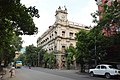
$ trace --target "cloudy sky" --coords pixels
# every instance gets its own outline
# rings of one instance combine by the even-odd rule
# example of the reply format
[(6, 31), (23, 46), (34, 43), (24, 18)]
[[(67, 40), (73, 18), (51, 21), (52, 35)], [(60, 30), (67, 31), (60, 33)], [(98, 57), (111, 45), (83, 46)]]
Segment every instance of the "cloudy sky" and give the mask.
[(36, 25), (37, 26), (39, 31), (37, 35), (27, 36), (27, 35), (22, 37), (23, 41), (24, 39), (23, 47), (26, 46), (33, 44), (36, 46), (36, 42), (38, 37), (42, 35), (48, 28), (49, 26), (54, 24), (55, 20), (55, 14), (56, 8), (57, 10), (59, 6), (64, 7), (65, 5), (68, 11), (68, 20), (71, 21), (86, 25), (88, 26), (93, 25), (95, 24), (92, 23), (92, 19), (93, 19), (90, 14), (96, 11), (97, 10), (97, 6), (95, 2), (95, 0), (21, 0), (22, 5), (23, 4), (27, 6), (25, 7), (33, 6), (37, 6), (35, 7), (39, 10), (40, 18), (34, 18), (34, 21)]

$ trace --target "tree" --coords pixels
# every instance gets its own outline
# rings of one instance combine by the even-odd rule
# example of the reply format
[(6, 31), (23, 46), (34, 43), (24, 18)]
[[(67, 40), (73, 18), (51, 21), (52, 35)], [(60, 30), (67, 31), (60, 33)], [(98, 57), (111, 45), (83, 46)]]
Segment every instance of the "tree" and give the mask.
[[(112, 0), (111, 5), (108, 5), (107, 3), (108, 1), (105, 2), (105, 4), (101, 5), (102, 9), (103, 10), (97, 11), (91, 14), (94, 19), (93, 18), (93, 23), (97, 23), (98, 26), (104, 28), (110, 29), (110, 27), (115, 26), (116, 26), (117, 30), (118, 29), (120, 28), (120, 22), (119, 24), (120, 20), (120, 7), (119, 9), (120, 5), (120, 1), (116, 0), (114, 1), (113, 2)], [(97, 19), (98, 16), (102, 16), (102, 18), (98, 20)]]
[[(114, 30), (114, 34), (112, 34), (109, 36), (111, 41), (111, 45), (108, 51), (112, 56), (112, 53), (119, 53), (117, 54), (116, 55), (116, 56), (113, 60), (114, 62), (115, 58), (118, 59), (118, 60), (115, 60), (119, 62), (119, 58), (120, 57), (116, 57), (118, 56), (120, 56), (120, 55), (118, 55), (120, 53), (119, 49), (120, 45), (120, 7), (119, 9), (120, 5), (120, 1), (116, 0), (113, 2), (112, 2), (110, 6), (106, 5), (106, 4), (102, 7), (104, 7), (104, 13), (100, 14), (104, 17), (100, 20), (99, 25), (100, 26), (104, 27), (102, 28), (107, 28), (107, 31), (111, 31), (113, 33)], [(115, 49), (115, 46), (119, 46), (117, 47)]]
[[(92, 22), (97, 23), (97, 27), (101, 28), (101, 30), (104, 35), (104, 36), (108, 37), (110, 44), (109, 42), (109, 47), (107, 49), (107, 53), (110, 53), (107, 55), (108, 57), (107, 57), (108, 61), (111, 57), (110, 58), (109, 56), (113, 55), (113, 52), (115, 56), (116, 55), (114, 58), (113, 56), (111, 60), (112, 61), (119, 61), (119, 57), (120, 55), (118, 55), (118, 53), (120, 53), (119, 49), (120, 45), (120, 7), (119, 9), (120, 5), (120, 1), (116, 0), (112, 2), (111, 1), (111, 5), (108, 5), (107, 2), (103, 5), (100, 6), (104, 9), (100, 11), (98, 11), (93, 13), (92, 15), (94, 19), (94, 21)], [(96, 20), (97, 16), (101, 16), (103, 17), (99, 20)], [(117, 54), (115, 54), (116, 52)]]
[(76, 39), (77, 40), (76, 47), (77, 51), (76, 55), (76, 59), (77, 63), (79, 63), (81, 66), (81, 72), (84, 72), (85, 70), (84, 66), (85, 62), (85, 59), (86, 61), (89, 55), (88, 44), (89, 41), (87, 33), (88, 35), (88, 32), (84, 30), (80, 30), (78, 34), (77, 32)]
[(99, 64), (102, 60), (103, 61), (107, 54), (107, 49), (111, 44), (109, 37), (104, 36), (102, 32), (100, 27), (97, 26), (92, 29), (90, 31), (88, 35), (89, 43), (88, 41), (89, 45), (88, 43), (89, 54), (91, 55), (90, 58), (95, 60), (95, 65), (97, 65), (97, 61)]
[(44, 62), (45, 66), (43, 67), (47, 68), (49, 66), (47, 64), (49, 59), (49, 55), (46, 51), (43, 57)]
[(43, 61), (44, 59), (44, 55), (46, 52), (47, 51), (41, 48), (42, 47), (37, 47), (38, 57), (38, 66), (42, 66)]
[(103, 7), (103, 11), (100, 12), (100, 14), (102, 17), (102, 19), (100, 20), (98, 25), (102, 26), (100, 27), (105, 27), (109, 29), (110, 27), (115, 26), (118, 28), (120, 28), (120, 22), (119, 24), (120, 20), (120, 7), (119, 9), (120, 5), (120, 1), (114, 0), (116, 1), (111, 2), (111, 5), (110, 6), (106, 4), (101, 7)]
[(38, 55), (37, 52), (38, 54), (37, 49), (34, 45), (30, 45), (26, 47), (26, 53), (25, 51), (26, 59), (26, 64), (31, 64), (31, 66), (36, 66), (37, 64)]
[[(24, 34), (31, 35), (37, 33), (38, 29), (39, 28), (35, 27), (35, 25), (33, 21), (33, 18), (31, 17), (39, 17), (38, 10), (34, 7), (32, 7), (26, 8), (26, 6), (21, 4), (20, 1), (21, 0), (0, 0), (0, 39), (1, 37), (0, 41), (1, 45), (0, 46), (0, 56), (2, 57), (0, 61), (0, 65), (3, 60), (4, 62), (3, 58), (4, 58), (3, 56), (7, 54), (9, 55), (4, 57), (6, 57), (6, 59), (10, 59), (12, 58), (13, 60), (14, 56), (10, 54), (14, 54), (14, 47), (18, 48), (19, 47), (20, 49), (20, 45), (12, 45), (15, 43), (12, 41), (15, 34), (17, 36), (22, 35), (26, 35)], [(10, 57), (11, 56), (13, 57)]]
[(74, 66), (76, 65), (72, 62), (74, 62), (74, 58), (76, 54), (76, 49), (71, 45), (70, 44), (69, 48), (66, 49), (66, 61), (67, 65), (66, 65), (68, 70), (69, 69), (70, 69), (71, 66), (69, 65), (74, 64)]
[(4, 40), (3, 38), (4, 42), (1, 42), (1, 43), (0, 47), (2, 45), (4, 46), (0, 48), (0, 52), (1, 50), (0, 55), (0, 65), (3, 60), (5, 65), (3, 66), (7, 66), (9, 62), (10, 64), (11, 60), (12, 62), (15, 56), (15, 51), (16, 51), (20, 50), (22, 43), (21, 39), (22, 41), (22, 39), (14, 34), (13, 35), (13, 36), (6, 37)]
[(55, 60), (55, 56), (53, 52), (52, 51), (49, 55), (48, 64), (49, 62), (49, 67), (51, 70), (54, 66)]
[[(77, 51), (76, 57), (77, 63), (80, 63), (81, 67), (81, 72), (84, 72), (85, 70), (85, 66), (84, 66), (86, 63), (90, 65), (92, 64), (96, 65), (101, 62), (105, 60), (103, 59), (105, 58), (107, 54), (107, 50), (110, 45), (110, 41), (109, 37), (106, 37), (102, 34), (101, 29), (102, 28), (95, 26), (97, 27), (95, 27), (89, 31), (81, 30), (78, 34), (77, 32), (76, 38), (77, 42), (76, 45), (77, 43), (76, 47)], [(93, 61), (94, 59), (94, 63), (92, 63)]]
[(24, 4), (23, 6), (20, 2), (20, 0), (8, 0), (10, 1), (6, 0), (0, 0), (0, 24), (1, 28), (5, 31), (6, 29), (13, 30), (16, 34), (20, 35), (19, 34), (23, 35), (21, 34), (26, 34), (31, 35), (35, 33), (36, 33), (38, 28), (34, 26), (36, 25), (34, 23), (32, 17), (39, 17), (38, 10), (33, 7), (26, 8)]

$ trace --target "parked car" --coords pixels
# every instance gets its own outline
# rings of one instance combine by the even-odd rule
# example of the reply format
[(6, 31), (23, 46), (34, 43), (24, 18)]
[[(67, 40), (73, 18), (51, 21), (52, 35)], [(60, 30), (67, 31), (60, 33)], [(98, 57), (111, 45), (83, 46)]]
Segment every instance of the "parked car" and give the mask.
[(111, 78), (113, 76), (120, 76), (120, 70), (116, 69), (111, 65), (103, 64), (99, 65), (98, 65), (93, 69), (89, 69), (89, 72), (90, 76), (99, 75), (103, 75), (107, 78)]

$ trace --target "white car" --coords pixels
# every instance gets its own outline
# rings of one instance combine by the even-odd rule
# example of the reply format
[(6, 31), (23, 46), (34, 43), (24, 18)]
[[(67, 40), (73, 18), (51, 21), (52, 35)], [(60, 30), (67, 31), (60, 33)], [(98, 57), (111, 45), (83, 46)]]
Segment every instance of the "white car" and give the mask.
[(120, 76), (120, 70), (116, 69), (111, 65), (103, 64), (99, 65), (97, 65), (96, 68), (92, 69), (89, 69), (90, 76), (99, 75), (103, 75), (107, 78), (111, 78), (113, 76)]

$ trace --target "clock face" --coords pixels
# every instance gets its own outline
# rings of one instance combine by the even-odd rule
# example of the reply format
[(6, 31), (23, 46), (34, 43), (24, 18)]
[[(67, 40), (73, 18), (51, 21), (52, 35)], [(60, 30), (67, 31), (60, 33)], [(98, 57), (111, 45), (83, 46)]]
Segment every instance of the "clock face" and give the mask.
[(57, 17), (56, 15), (56, 19), (62, 21), (66, 21), (66, 19), (65, 15), (58, 15)]
[(64, 14), (61, 18), (64, 19), (65, 19), (65, 18)]
[(64, 21), (65, 19), (65, 15), (61, 15), (60, 19)]

